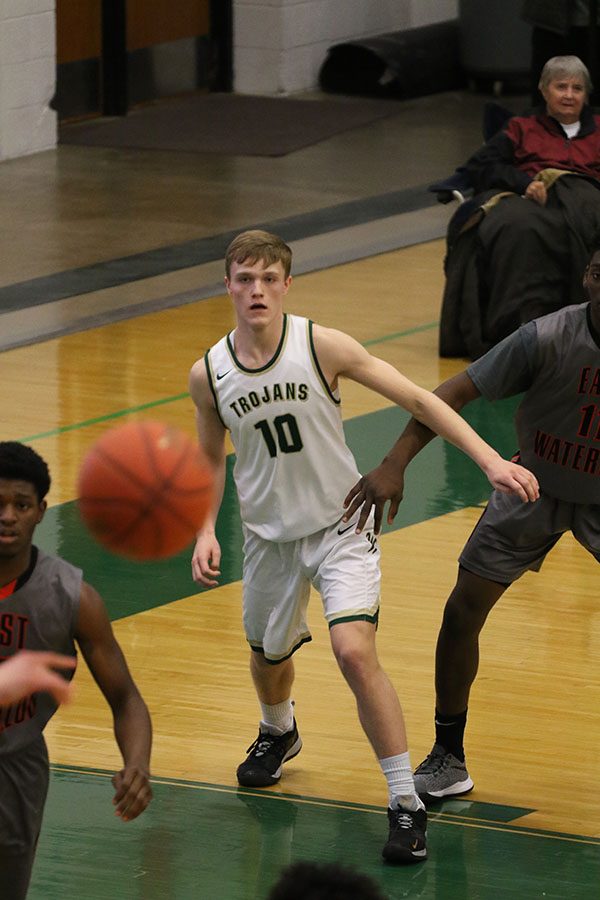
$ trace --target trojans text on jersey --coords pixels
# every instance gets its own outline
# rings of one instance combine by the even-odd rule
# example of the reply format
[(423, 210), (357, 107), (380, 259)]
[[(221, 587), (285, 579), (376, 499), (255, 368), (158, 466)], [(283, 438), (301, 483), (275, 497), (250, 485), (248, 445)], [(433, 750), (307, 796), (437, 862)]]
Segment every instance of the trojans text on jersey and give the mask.
[(279, 401), (307, 401), (309, 394), (309, 386), (303, 383), (286, 382), (282, 384), (278, 383), (262, 386), (259, 391), (251, 391), (247, 394), (236, 399), (229, 404), (230, 409), (240, 418), (253, 410), (266, 404), (275, 403)]

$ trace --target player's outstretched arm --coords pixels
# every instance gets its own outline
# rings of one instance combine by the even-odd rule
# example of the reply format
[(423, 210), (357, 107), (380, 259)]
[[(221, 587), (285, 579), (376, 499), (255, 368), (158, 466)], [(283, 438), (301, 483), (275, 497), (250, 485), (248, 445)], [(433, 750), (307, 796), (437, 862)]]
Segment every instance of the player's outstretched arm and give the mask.
[(76, 658), (51, 652), (22, 650), (4, 662), (0, 668), (0, 705), (15, 703), (30, 694), (40, 691), (51, 693), (59, 704), (69, 702), (72, 697), (72, 684), (56, 671), (56, 669), (71, 670), (76, 666)]
[[(389, 525), (394, 521), (403, 498), (405, 470), (410, 463), (427, 444), (436, 437), (437, 433), (413, 417), (409, 421), (401, 435), (379, 465), (360, 479), (350, 490), (344, 501), (345, 512), (344, 521), (348, 521), (360, 508), (360, 514), (357, 526), (358, 532), (363, 529), (372, 509), (374, 509), (375, 529), (378, 534), (381, 529), (385, 504), (390, 501), (386, 520)], [(434, 392), (458, 413), (466, 404), (479, 397), (480, 393), (466, 373), (463, 372), (440, 385)]]
[(221, 550), (216, 534), (216, 523), (224, 492), (226, 472), (225, 428), (215, 409), (204, 360), (198, 360), (191, 369), (189, 381), (190, 394), (195, 405), (196, 425), (199, 443), (213, 466), (214, 474), (213, 506), (202, 527), (198, 533), (192, 559), (192, 575), (195, 581), (209, 587), (217, 586), (220, 573)]
[[(538, 499), (539, 489), (536, 477), (525, 468), (505, 460), (477, 434), (463, 418), (440, 395), (425, 390), (407, 379), (392, 366), (368, 353), (360, 344), (345, 334), (327, 329), (319, 329), (317, 353), (323, 355), (327, 372), (348, 377), (386, 397), (406, 409), (426, 430), (417, 440), (417, 452), (424, 438), (430, 439), (426, 429), (441, 436), (469, 455), (484, 472), (494, 487), (504, 492), (517, 494), (523, 502)], [(386, 488), (395, 504), (392, 508), (394, 515), (402, 496), (403, 485), (396, 479), (393, 485)], [(383, 502), (380, 488), (375, 498), (380, 503), (378, 519), (381, 524)], [(358, 528), (362, 527), (367, 516), (361, 516)]]
[(113, 714), (115, 736), (123, 758), (123, 768), (113, 776), (115, 813), (125, 821), (129, 821), (137, 817), (148, 805), (152, 797), (150, 782), (150, 757), (152, 738), (152, 728), (148, 710), (133, 680), (121, 649), (115, 637), (103, 603), (97, 591), (85, 582), (82, 588), (76, 638), (91, 673), (110, 706)]

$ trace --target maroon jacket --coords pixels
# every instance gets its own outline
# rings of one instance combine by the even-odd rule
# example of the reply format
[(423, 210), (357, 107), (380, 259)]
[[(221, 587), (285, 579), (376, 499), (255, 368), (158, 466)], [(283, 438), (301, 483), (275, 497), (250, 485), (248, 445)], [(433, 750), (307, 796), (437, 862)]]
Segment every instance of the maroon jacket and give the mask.
[(469, 159), (466, 166), (476, 192), (493, 188), (512, 191), (522, 194), (538, 172), (546, 168), (556, 168), (575, 172), (600, 181), (600, 115), (595, 115), (587, 105), (582, 112), (580, 132), (570, 140), (557, 120), (549, 116), (542, 109), (534, 110), (528, 115), (512, 117), (502, 131), (497, 134)]

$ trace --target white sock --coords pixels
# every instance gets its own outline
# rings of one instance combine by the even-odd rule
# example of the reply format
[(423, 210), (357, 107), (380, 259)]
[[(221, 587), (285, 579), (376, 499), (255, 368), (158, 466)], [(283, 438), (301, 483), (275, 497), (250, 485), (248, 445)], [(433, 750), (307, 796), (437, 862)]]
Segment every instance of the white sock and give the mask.
[(414, 782), (410, 761), (409, 752), (407, 752), (378, 760), (388, 784), (389, 800), (389, 807), (393, 809), (399, 807), (414, 811), (425, 808), (415, 791)]
[(274, 705), (270, 705), (260, 702), (262, 714), (262, 720), (260, 724), (261, 730), (276, 735), (280, 735), (292, 730), (294, 721), (293, 704), (291, 698)]

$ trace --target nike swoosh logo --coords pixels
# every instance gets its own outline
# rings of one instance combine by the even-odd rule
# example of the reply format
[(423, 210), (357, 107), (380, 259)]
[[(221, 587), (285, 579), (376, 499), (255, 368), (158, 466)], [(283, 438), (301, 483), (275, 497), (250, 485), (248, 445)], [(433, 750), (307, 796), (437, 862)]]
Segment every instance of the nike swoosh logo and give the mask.
[(355, 527), (355, 523), (351, 523), (351, 524), (346, 527), (347, 528), (341, 529), (341, 528), (337, 530), (338, 535), (342, 535), (351, 529)]
[(226, 376), (232, 370), (230, 369), (223, 373), (219, 373), (216, 375), (216, 379), (219, 380), (220, 380)]

